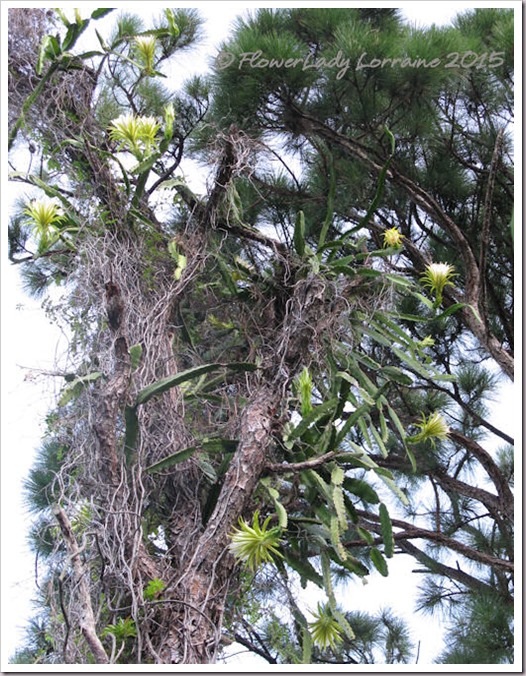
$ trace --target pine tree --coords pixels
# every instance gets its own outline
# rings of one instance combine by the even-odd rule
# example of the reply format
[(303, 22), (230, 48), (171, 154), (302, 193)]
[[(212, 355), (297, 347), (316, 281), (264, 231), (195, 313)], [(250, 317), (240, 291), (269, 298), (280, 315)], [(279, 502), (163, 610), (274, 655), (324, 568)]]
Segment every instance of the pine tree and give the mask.
[[(395, 11), (371, 10), (262, 10), (240, 23), (236, 37), (224, 45), (223, 50), (234, 56), (233, 66), (216, 72), (218, 120), (251, 125), (251, 133), (262, 140), (269, 133), (280, 134), (281, 143), (303, 160), (307, 168), (300, 185), (289, 177), (280, 179), (282, 220), (292, 222), (290, 206), (300, 197), (309, 206), (307, 233), (314, 240), (324, 219), (318, 205), (329, 199), (333, 211), (330, 238), (339, 242), (356, 232), (374, 248), (389, 242), (399, 246), (398, 256), (391, 258), (390, 270), (407, 270), (413, 277), (420, 276), (435, 302), (408, 293), (399, 305), (399, 325), (410, 331), (434, 364), (441, 364), (451, 382), (427, 382), (419, 389), (401, 392), (404, 424), (417, 424), (411, 467), (406, 454), (391, 446), (387, 458), (375, 457), (379, 464), (394, 471), (415, 502), (425, 489), (429, 506), (427, 529), (420, 528), (423, 519), (397, 520), (397, 546), (418, 560), (429, 574), (422, 591), (422, 608), (437, 610), (437, 605), (455, 606), (454, 623), (463, 615), (474, 617), (472, 608), (487, 605), (488, 615), (478, 611), (477, 627), (484, 616), (489, 617), (492, 602), (507, 609), (502, 649), (483, 649), (477, 659), (471, 647), (467, 648), (462, 661), (510, 661), (511, 574), (513, 568), (513, 442), (508, 430), (498, 430), (488, 421), (488, 407), (499, 376), (495, 375), (496, 365), (506, 376), (513, 376), (513, 152), (510, 126), (513, 120), (513, 11), (477, 10), (460, 16), (452, 28), (412, 30), (401, 23)], [(319, 60), (320, 68), (272, 71), (271, 68), (241, 67), (242, 53), (258, 53), (262, 59), (278, 55), (286, 60), (307, 54)], [(455, 425), (439, 447), (424, 441), (417, 420), (442, 410)], [(415, 375), (416, 365), (396, 348), (376, 347), (369, 353), (371, 370), (389, 364), (404, 365)], [(397, 145), (388, 171), (386, 185), (374, 215), (360, 207), (375, 194), (375, 183), (393, 152), (387, 137), (393, 134)], [(442, 68), (372, 67), (387, 58), (438, 59)], [(277, 178), (255, 174), (259, 192), (267, 196), (277, 184)], [(489, 432), (505, 444), (496, 455), (483, 447)], [(429, 271), (453, 273), (441, 291)], [(415, 536), (430, 542), (428, 552), (412, 544)], [(431, 322), (423, 331), (415, 319), (427, 314)], [(480, 488), (489, 479), (495, 493)], [(455, 646), (462, 645), (464, 634), (452, 639)], [(472, 568), (469, 561), (483, 563), (483, 570)], [(282, 199), (284, 181), (288, 192), (288, 203)], [(445, 552), (461, 554), (463, 564)], [(338, 57), (344, 52), (349, 66)]]

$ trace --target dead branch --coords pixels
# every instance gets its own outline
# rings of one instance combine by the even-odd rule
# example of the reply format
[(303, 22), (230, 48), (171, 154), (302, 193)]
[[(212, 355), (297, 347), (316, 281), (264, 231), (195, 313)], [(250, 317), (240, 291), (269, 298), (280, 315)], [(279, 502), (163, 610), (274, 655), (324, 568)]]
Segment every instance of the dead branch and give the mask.
[(89, 575), (85, 568), (80, 555), (80, 551), (70, 522), (65, 512), (58, 504), (53, 507), (53, 513), (58, 522), (71, 560), (76, 580), (79, 598), (80, 618), (80, 624), (81, 630), (96, 662), (100, 664), (109, 664), (109, 659), (96, 631), (96, 626), (88, 581)]

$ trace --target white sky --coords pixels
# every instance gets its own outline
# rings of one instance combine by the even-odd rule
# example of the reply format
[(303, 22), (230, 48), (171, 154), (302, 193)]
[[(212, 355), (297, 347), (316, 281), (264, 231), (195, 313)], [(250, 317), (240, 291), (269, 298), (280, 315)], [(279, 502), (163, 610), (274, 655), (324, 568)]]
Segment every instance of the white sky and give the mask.
[[(66, 347), (57, 331), (43, 315), (39, 302), (32, 301), (21, 293), (17, 268), (7, 263), (4, 229), (1, 272), (2, 346), (2, 489), (1, 493), (2, 503), (2, 625), (1, 658), (3, 671), (9, 657), (20, 644), (21, 629), (31, 611), (29, 601), (33, 592), (34, 559), (27, 551), (25, 540), (29, 522), (21, 501), (21, 485), (33, 461), (35, 449), (39, 447), (46, 414), (50, 407), (54, 391), (62, 383), (31, 377), (40, 370), (52, 372), (57, 356)], [(415, 579), (408, 580), (412, 569), (419, 566), (409, 557), (398, 557), (390, 566), (393, 572), (387, 579), (374, 574), (366, 587), (360, 583), (347, 587), (354, 608), (371, 611), (376, 608), (392, 606), (412, 622), (416, 642), (421, 641), (419, 665), (429, 664), (439, 649), (437, 623), (420, 615), (414, 618), (413, 605)], [(211, 58), (217, 53), (216, 47), (227, 34), (233, 20), (243, 10), (260, 6), (283, 6), (285, 3), (213, 2), (177, 3), (177, 6), (196, 7), (207, 17), (206, 29), (208, 36), (204, 48)], [(402, 7), (407, 20), (416, 25), (444, 24), (463, 9), (473, 6), (488, 6), (488, 3), (452, 2), (415, 2), (402, 3), (376, 2), (375, 6)], [(195, 53), (175, 61), (186, 76), (196, 67)], [(140, 14), (145, 4), (119, 1), (108, 5)], [(508, 422), (509, 408), (505, 404), (496, 413), (495, 424)], [(6, 196), (6, 144), (2, 156), (2, 195)], [(104, 4), (76, 2), (83, 15)], [(2, 28), (6, 30), (5, 11), (18, 3), (2, 2)], [(7, 40), (3, 34), (1, 43), (3, 69), (6, 62), (5, 53)], [(149, 2), (147, 11), (162, 10), (165, 5)], [(333, 3), (322, 6), (361, 6), (366, 3)], [(2, 91), (2, 119), (6, 119), (6, 95)], [(3, 227), (7, 222), (5, 198), (2, 202)], [(311, 2), (291, 3), (286, 6), (318, 6)], [(493, 5), (518, 7), (519, 3), (497, 2)], [(47, 7), (44, 3), (34, 2), (31, 7)], [(245, 655), (237, 660), (249, 664)]]

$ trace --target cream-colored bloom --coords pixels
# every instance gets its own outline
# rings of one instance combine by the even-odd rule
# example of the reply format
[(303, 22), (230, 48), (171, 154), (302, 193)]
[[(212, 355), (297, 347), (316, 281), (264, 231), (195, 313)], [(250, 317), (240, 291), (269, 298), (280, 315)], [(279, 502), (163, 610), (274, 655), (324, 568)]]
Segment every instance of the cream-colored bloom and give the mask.
[(383, 244), (384, 248), (391, 247), (400, 248), (402, 245), (403, 236), (397, 227), (393, 227), (388, 229), (383, 232), (383, 236), (384, 242)]
[(154, 71), (155, 57), (157, 42), (156, 37), (151, 35), (149, 36), (138, 36), (134, 38), (135, 46), (137, 52), (142, 62), (142, 66), (144, 67), (144, 71), (146, 75), (153, 75)]
[(62, 215), (62, 211), (59, 205), (49, 198), (33, 199), (24, 210), (25, 214), (29, 216), (36, 228), (44, 230), (58, 221)]
[(120, 116), (111, 122), (110, 127), (110, 138), (119, 143), (119, 149), (129, 150), (137, 159), (141, 160), (148, 156), (154, 148), (157, 142), (157, 134), (161, 124), (152, 116), (138, 116), (128, 113)]
[(254, 513), (252, 527), (241, 518), (239, 520), (239, 529), (235, 528), (231, 535), (230, 550), (235, 557), (246, 564), (250, 570), (254, 571), (263, 563), (272, 563), (275, 556), (283, 557), (277, 548), (280, 543), (279, 537), (281, 533), (281, 529), (277, 527), (270, 529), (268, 527), (271, 517), (267, 518), (261, 527), (259, 524), (259, 509)]
[(429, 288), (430, 292), (435, 295), (435, 304), (436, 306), (440, 305), (444, 288), (448, 285), (453, 285), (451, 280), (455, 275), (454, 270), (455, 270), (454, 266), (446, 263), (432, 263), (427, 265), (424, 273), (421, 278), (421, 282), (424, 286)]
[(39, 253), (44, 251), (58, 238), (60, 220), (63, 218), (63, 212), (60, 206), (54, 201), (46, 197), (32, 200), (25, 209), (24, 212), (29, 218), (37, 244)]
[(436, 440), (445, 440), (449, 434), (450, 429), (446, 422), (440, 413), (435, 411), (426, 418), (424, 414), (422, 414), (422, 422), (416, 424), (415, 426), (420, 428), (420, 432), (413, 436), (406, 439), (408, 441), (412, 443), (420, 443), (429, 439), (434, 447)]
[(342, 631), (340, 625), (334, 617), (328, 604), (324, 604), (318, 603), (317, 611), (312, 613), (315, 620), (308, 623), (311, 631), (313, 641), (316, 646), (322, 649), (329, 648), (336, 648), (338, 643), (342, 642)]

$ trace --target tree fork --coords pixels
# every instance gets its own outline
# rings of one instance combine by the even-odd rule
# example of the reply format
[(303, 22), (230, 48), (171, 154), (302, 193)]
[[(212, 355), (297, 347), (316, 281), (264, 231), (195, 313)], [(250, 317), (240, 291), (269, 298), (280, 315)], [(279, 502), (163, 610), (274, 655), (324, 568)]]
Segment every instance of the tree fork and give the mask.
[[(175, 625), (161, 653), (162, 663), (173, 663), (184, 657), (184, 664), (205, 664), (214, 662), (221, 637), (220, 630), (228, 581), (235, 564), (233, 557), (228, 552), (229, 534), (238, 517), (245, 512), (249, 505), (258, 481), (266, 465), (272, 443), (272, 431), (276, 401), (279, 397), (278, 384), (265, 383), (259, 386), (241, 416), (238, 448), (227, 472), (216, 506), (204, 531), (197, 541), (194, 552), (180, 577), (173, 583), (171, 597), (175, 604), (180, 594), (182, 610), (178, 613), (179, 627)], [(182, 633), (184, 645), (177, 645)]]

